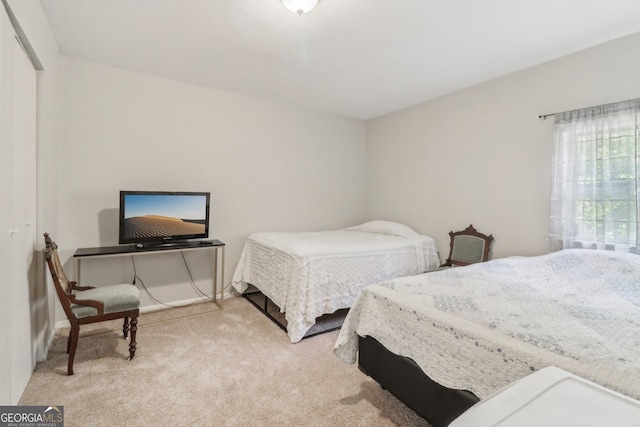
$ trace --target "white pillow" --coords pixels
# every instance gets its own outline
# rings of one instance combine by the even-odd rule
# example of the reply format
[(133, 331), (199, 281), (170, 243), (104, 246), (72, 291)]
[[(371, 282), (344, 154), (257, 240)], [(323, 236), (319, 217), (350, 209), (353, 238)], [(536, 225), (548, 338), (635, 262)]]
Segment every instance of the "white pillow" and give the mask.
[(408, 226), (402, 224), (389, 221), (375, 220), (363, 224), (347, 228), (345, 229), (347, 230), (364, 232), (382, 234), (409, 238), (419, 236), (419, 234)]

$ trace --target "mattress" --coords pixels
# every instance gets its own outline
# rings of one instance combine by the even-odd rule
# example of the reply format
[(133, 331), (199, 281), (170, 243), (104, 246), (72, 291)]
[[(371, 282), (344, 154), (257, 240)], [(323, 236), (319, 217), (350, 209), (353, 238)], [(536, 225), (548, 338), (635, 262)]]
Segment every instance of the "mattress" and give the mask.
[(640, 421), (640, 402), (600, 386), (556, 367), (550, 366), (542, 369), (516, 382), (473, 406), (451, 423), (448, 427), (488, 427), (492, 426), (511, 427), (564, 427), (569, 426), (592, 427), (612, 426), (621, 427), (637, 427)]
[(290, 233), (284, 232), (264, 232), (251, 234), (244, 245), (231, 285), (240, 293), (245, 292), (249, 284), (253, 285), (274, 302), (285, 315), (287, 323), (287, 333), (291, 342), (299, 341), (321, 315), (351, 306), (363, 288), (373, 283), (397, 277), (418, 274), (438, 266), (439, 260), (436, 243), (431, 237), (420, 235), (412, 230), (393, 223), (376, 222), (377, 228), (368, 223), (347, 229), (326, 231)]
[(428, 376), (446, 387), (469, 390), (482, 399), (514, 381), (547, 366), (556, 366), (636, 399), (640, 396), (640, 255), (582, 249), (562, 251), (538, 257), (513, 257), (383, 282), (366, 288), (350, 310), (334, 347), (336, 355), (346, 363), (355, 363), (357, 355), (357, 336), (372, 336), (392, 352), (413, 359)]

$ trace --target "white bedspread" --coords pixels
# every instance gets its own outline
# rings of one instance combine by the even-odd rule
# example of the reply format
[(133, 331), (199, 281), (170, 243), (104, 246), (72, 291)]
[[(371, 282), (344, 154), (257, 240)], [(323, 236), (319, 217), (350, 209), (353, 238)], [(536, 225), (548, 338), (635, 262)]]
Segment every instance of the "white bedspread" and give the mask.
[(350, 310), (334, 348), (339, 358), (348, 363), (356, 363), (357, 335), (374, 337), (394, 353), (412, 358), (432, 379), (447, 387), (470, 390), (481, 398), (542, 367), (553, 365), (636, 399), (640, 398), (640, 255), (580, 249), (562, 251), (538, 257), (514, 257), (389, 281), (368, 287)]
[(251, 234), (246, 242), (232, 280), (233, 287), (242, 294), (247, 288), (247, 284), (252, 284), (277, 304), (287, 320), (287, 332), (291, 342), (298, 342), (315, 322), (316, 318), (326, 313), (332, 313), (339, 309), (350, 307), (365, 286), (391, 278), (418, 274), (438, 265), (439, 261), (436, 243), (431, 237), (416, 234), (404, 237), (344, 229), (346, 230), (289, 233), (285, 232), (265, 232)]

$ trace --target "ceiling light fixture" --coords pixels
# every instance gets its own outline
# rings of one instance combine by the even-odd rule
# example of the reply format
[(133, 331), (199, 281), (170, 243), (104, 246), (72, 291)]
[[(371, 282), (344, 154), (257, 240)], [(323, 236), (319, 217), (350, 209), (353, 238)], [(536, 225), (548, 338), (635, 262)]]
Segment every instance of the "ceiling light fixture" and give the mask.
[(286, 8), (300, 16), (312, 10), (317, 4), (318, 0), (281, 0)]

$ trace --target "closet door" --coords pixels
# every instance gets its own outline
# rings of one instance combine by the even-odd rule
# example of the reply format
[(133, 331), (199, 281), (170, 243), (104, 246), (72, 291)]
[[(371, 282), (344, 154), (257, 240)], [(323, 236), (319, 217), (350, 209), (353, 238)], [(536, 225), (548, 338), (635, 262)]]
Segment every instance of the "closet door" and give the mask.
[(0, 405), (9, 405), (13, 403), (11, 397), (11, 329), (13, 324), (11, 317), (12, 261), (12, 244), (11, 233), (13, 221), (13, 215), (11, 201), (13, 197), (13, 146), (11, 126), (12, 115), (9, 97), (13, 76), (12, 44), (13, 32), (4, 8), (0, 3), (0, 162), (0, 199), (3, 205), (0, 209), (0, 276), (8, 280), (0, 280), (0, 294), (8, 296), (0, 299), (0, 341), (7, 344), (0, 353)]
[(35, 229), (36, 216), (36, 72), (18, 40), (14, 37), (13, 48), (14, 59), (13, 134), (13, 217), (14, 229), (18, 231), (13, 235), (12, 250), (12, 299), (13, 303), (12, 326), (12, 400), (17, 401), (22, 394), (29, 380), (35, 366), (36, 355), (35, 340), (35, 325), (32, 321), (31, 311), (37, 309), (30, 303), (35, 299), (36, 283)]
[(0, 176), (0, 197), (3, 207), (0, 216), (0, 260), (0, 273), (3, 278), (0, 302), (1, 321), (5, 332), (1, 338), (5, 349), (0, 357), (0, 405), (16, 405), (32, 373), (35, 363), (35, 326), (32, 322), (31, 294), (36, 290), (35, 242), (36, 204), (36, 72), (18, 40), (3, 8), (0, 20), (0, 157), (2, 161)]

